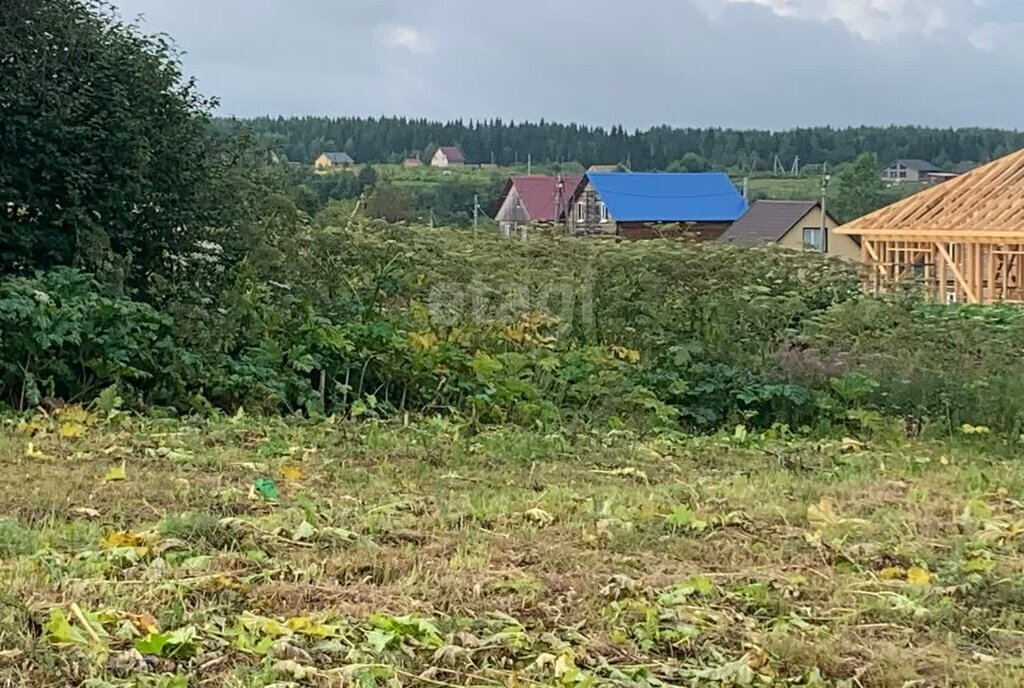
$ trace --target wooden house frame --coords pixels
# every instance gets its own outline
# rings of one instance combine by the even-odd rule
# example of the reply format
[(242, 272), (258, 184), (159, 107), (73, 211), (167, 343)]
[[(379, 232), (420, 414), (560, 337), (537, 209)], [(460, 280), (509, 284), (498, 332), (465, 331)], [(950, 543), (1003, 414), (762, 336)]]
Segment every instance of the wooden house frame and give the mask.
[(837, 233), (861, 237), (861, 259), (868, 267), (867, 288), (875, 293), (887, 291), (900, 282), (911, 279), (921, 280), (932, 297), (943, 301), (974, 303), (1024, 303), (1024, 154), (1022, 150), (856, 220), (837, 229)]

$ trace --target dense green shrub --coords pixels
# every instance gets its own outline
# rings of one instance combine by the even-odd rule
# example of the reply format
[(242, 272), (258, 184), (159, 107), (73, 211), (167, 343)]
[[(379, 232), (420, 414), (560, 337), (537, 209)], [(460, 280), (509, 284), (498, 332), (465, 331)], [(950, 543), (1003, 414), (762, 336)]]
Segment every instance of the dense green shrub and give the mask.
[(45, 398), (88, 399), (113, 383), (139, 403), (192, 409), (387, 417), (407, 413), (455, 413), (480, 423), (556, 424), (594, 422), (709, 430), (737, 424), (820, 428), (832, 432), (889, 431), (888, 417), (946, 432), (968, 422), (1017, 436), (1024, 430), (1024, 312), (1010, 307), (942, 306), (905, 295), (880, 299), (861, 296), (856, 267), (803, 252), (662, 241), (626, 244), (557, 239), (510, 241), (447, 230), (435, 231), (357, 220), (350, 229), (298, 230), (266, 254), (254, 252), (225, 278), (228, 287), (216, 293), (172, 300), (160, 309), (105, 293), (89, 276), (66, 269), (0, 281), (0, 396), (10, 405), (31, 407)]
[(90, 272), (103, 284), (124, 289), (150, 303), (163, 302), (168, 288), (201, 292), (222, 288), (218, 280), (230, 266), (269, 240), (284, 218), (289, 232), (297, 225), (298, 213), (269, 157), (242, 125), (209, 117), (216, 100), (199, 95), (194, 81), (182, 73), (178, 53), (167, 37), (146, 35), (136, 23), (122, 20), (107, 0), (5, 0), (0, 15), (0, 177), (0, 275), (33, 273), (66, 265)]
[(938, 422), (943, 429), (957, 428), (964, 423), (987, 425), (1015, 436), (1024, 432), (1024, 310), (1011, 306), (943, 305), (921, 300), (912, 294), (885, 298), (866, 298), (844, 303), (826, 311), (809, 324), (804, 341), (811, 356), (819, 361), (829, 359), (845, 372), (858, 371), (875, 382), (863, 399), (886, 413), (917, 420)]
[(173, 320), (148, 305), (103, 295), (98, 285), (89, 276), (62, 267), (34, 278), (11, 278), (0, 281), (0, 400), (19, 406), (35, 406), (48, 396), (67, 400), (89, 398), (114, 383), (152, 391), (165, 387), (169, 383), (168, 371), (173, 370), (176, 353), (172, 338)]

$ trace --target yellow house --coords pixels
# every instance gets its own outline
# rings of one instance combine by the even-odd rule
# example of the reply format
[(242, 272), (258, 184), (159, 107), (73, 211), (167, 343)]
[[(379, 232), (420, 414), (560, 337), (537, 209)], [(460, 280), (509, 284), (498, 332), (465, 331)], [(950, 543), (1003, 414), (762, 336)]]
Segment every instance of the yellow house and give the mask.
[(324, 152), (313, 162), (317, 170), (326, 170), (335, 167), (347, 167), (355, 164), (354, 159), (346, 153), (342, 152)]
[(754, 202), (746, 214), (730, 226), (720, 237), (718, 241), (744, 243), (771, 243), (790, 248), (812, 250), (851, 260), (859, 260), (861, 248), (853, 236), (837, 234), (834, 230), (838, 227), (838, 223), (830, 214), (825, 213), (823, 230), (821, 203), (813, 201), (778, 201), (762, 200)]

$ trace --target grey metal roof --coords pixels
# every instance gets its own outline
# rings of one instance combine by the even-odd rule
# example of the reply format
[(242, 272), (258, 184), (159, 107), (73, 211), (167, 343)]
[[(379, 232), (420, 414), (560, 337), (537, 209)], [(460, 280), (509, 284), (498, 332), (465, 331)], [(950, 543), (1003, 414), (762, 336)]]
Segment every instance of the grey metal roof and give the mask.
[(767, 242), (772, 243), (779, 241), (805, 216), (819, 204), (814, 201), (779, 201), (761, 200), (755, 202), (746, 213), (722, 234), (718, 241), (727, 241), (753, 243)]
[(354, 159), (348, 154), (344, 152), (325, 152), (324, 154), (333, 164), (354, 164)]
[(910, 169), (923, 173), (940, 171), (940, 168), (927, 161), (918, 159), (901, 159), (893, 162), (887, 167), (891, 167), (897, 164), (901, 164)]

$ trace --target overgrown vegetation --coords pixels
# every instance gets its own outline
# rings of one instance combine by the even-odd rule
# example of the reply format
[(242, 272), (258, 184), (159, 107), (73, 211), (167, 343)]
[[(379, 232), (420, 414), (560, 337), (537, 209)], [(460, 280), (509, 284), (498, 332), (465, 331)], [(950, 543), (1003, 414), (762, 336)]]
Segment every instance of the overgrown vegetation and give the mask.
[(359, 222), (349, 228), (295, 232), (264, 264), (254, 255), (240, 265), (229, 287), (196, 303), (186, 300), (159, 309), (111, 294), (88, 276), (68, 269), (0, 281), (0, 382), (4, 401), (15, 408), (32, 408), (53, 399), (89, 400), (112, 385), (135, 408), (161, 409), (176, 414), (245, 408), (251, 412), (385, 417), (442, 412), (477, 423), (588, 424), (705, 431), (740, 424), (762, 429), (781, 424), (804, 432), (869, 434), (886, 429), (885, 417), (926, 432), (946, 434), (969, 422), (1015, 437), (1022, 433), (1020, 339), (1024, 316), (1015, 308), (942, 307), (921, 302), (912, 294), (883, 299), (861, 297), (856, 267), (808, 253), (662, 241), (626, 244), (550, 239), (514, 243), (486, 236)]

